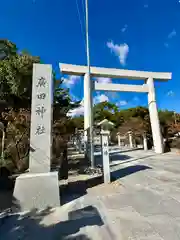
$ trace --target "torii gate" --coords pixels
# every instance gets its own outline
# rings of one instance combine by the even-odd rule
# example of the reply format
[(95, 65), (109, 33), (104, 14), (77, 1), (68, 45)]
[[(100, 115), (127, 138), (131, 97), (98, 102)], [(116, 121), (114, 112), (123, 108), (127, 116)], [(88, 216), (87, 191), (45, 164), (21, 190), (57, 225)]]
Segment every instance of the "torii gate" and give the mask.
[(88, 67), (86, 66), (75, 65), (59, 63), (60, 71), (64, 74), (83, 76), (84, 78), (84, 130), (89, 129), (92, 117), (92, 109), (89, 107), (92, 106), (92, 90), (96, 90), (98, 91), (102, 90), (107, 91), (114, 91), (131, 92), (148, 93), (148, 101), (150, 118), (153, 138), (154, 145), (154, 149), (156, 153), (164, 153), (164, 146), (160, 128), (160, 126), (158, 114), (156, 100), (154, 84), (154, 80), (163, 81), (169, 81), (172, 77), (172, 73), (164, 72), (157, 72), (141, 71), (129, 70), (110, 68), (90, 67), (90, 73), (91, 77), (98, 77), (117, 78), (121, 78), (139, 80), (144, 80), (145, 84), (139, 85), (122, 84), (104, 83), (90, 82), (88, 76)]

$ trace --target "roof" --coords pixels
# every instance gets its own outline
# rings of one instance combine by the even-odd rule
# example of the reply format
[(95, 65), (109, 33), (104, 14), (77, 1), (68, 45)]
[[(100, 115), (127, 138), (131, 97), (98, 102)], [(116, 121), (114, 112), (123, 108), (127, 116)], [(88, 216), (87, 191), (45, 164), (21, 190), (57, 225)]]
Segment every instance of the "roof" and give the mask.
[(104, 119), (104, 120), (98, 123), (97, 125), (99, 126), (107, 124), (108, 125), (115, 126), (113, 125), (115, 124), (110, 121), (106, 119)]

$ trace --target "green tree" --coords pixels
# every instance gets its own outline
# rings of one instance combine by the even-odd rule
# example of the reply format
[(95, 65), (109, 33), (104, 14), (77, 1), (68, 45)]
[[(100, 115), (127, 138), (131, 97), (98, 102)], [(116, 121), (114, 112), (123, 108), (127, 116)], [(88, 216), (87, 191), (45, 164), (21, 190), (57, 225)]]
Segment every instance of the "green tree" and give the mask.
[(84, 116), (77, 116), (75, 117), (70, 119), (70, 123), (73, 129), (73, 133), (77, 127), (79, 129), (84, 129)]
[(101, 121), (105, 119), (108, 119), (110, 121), (114, 121), (114, 116), (113, 118), (114, 112), (115, 114), (118, 110), (117, 106), (115, 104), (105, 101), (106, 102), (102, 102), (97, 104), (93, 107), (94, 121), (96, 122)]
[(159, 117), (161, 128), (162, 134), (164, 138), (167, 138), (174, 135), (175, 131), (173, 130), (176, 130), (172, 127), (175, 121), (174, 116), (174, 112), (172, 111), (164, 110), (160, 110), (159, 113)]
[[(0, 46), (0, 55), (1, 59), (0, 64), (0, 80), (1, 88), (0, 86), (1, 121), (6, 125), (6, 149), (5, 154), (6, 162), (13, 168), (20, 170), (27, 168), (29, 151), (30, 115), (32, 84), (32, 72), (34, 63), (40, 63), (40, 57), (35, 57), (27, 53), (18, 51), (16, 45), (6, 40), (2, 40)], [(61, 149), (61, 153), (66, 147), (67, 139), (63, 138), (66, 134), (67, 138), (70, 133), (68, 125), (70, 120), (67, 116), (67, 112), (71, 109), (77, 107), (79, 103), (72, 103), (68, 90), (64, 90), (62, 87), (62, 81), (56, 81), (56, 76), (54, 73), (54, 86), (53, 123), (53, 139), (58, 149)], [(59, 158), (60, 153), (55, 155)], [(64, 134), (63, 137), (60, 137), (61, 133)], [(60, 146), (60, 145), (62, 145), (62, 150)]]
[(11, 58), (0, 61), (0, 82), (1, 86), (0, 93), (0, 99), (1, 99), (5, 100), (8, 104), (8, 105), (19, 108), (20, 107), (29, 107), (30, 105), (32, 85), (32, 73), (33, 63), (37, 63), (39, 62), (39, 58), (30, 56), (31, 55), (18, 55)]
[(0, 39), (0, 60), (3, 60), (8, 58), (12, 56), (15, 56), (17, 53), (17, 49), (15, 44), (5, 39)]

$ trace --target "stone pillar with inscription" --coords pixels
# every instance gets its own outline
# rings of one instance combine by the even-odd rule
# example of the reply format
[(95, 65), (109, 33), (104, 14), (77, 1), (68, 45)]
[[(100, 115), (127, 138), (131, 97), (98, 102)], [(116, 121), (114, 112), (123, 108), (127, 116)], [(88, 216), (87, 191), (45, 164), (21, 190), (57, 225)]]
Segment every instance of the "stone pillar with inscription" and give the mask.
[(51, 166), (51, 159), (52, 137), (52, 113), (53, 93), (52, 66), (45, 64), (34, 64), (33, 67), (32, 95), (31, 116), (30, 143), (29, 168), (29, 173), (23, 174), (19, 176), (16, 180), (14, 192), (14, 197), (19, 203), (20, 207), (22, 211), (34, 209), (43, 209), (49, 207), (55, 207), (60, 205), (59, 193), (58, 176), (58, 172), (50, 172)]
[(109, 152), (109, 147), (108, 145), (110, 132), (106, 130), (101, 130), (101, 137), (102, 151), (103, 167), (103, 173), (104, 179), (104, 183), (110, 183), (110, 169)]

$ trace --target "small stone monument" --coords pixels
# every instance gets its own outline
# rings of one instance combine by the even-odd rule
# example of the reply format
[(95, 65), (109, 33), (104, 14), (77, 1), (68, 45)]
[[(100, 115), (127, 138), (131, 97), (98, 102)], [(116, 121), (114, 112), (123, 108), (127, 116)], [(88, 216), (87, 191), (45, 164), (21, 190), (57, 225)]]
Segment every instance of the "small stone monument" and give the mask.
[(29, 163), (29, 173), (23, 174), (19, 176), (16, 180), (14, 192), (14, 198), (19, 202), (20, 208), (22, 211), (34, 209), (44, 209), (48, 207), (55, 207), (60, 205), (59, 193), (58, 176), (58, 172), (50, 172), (51, 163), (52, 127), (52, 114), (53, 92), (52, 67), (51, 65), (41, 64), (34, 64), (33, 67), (32, 97), (31, 116), (30, 150)]
[(97, 124), (101, 127), (101, 141), (102, 155), (103, 167), (104, 183), (110, 183), (110, 168), (109, 151), (109, 145), (110, 131), (109, 131), (114, 125), (114, 124), (106, 119)]
[(109, 143), (108, 145), (109, 140), (109, 136), (110, 132), (107, 130), (103, 130), (102, 128), (101, 133), (101, 137), (102, 149), (102, 153), (103, 167), (104, 183), (110, 183), (110, 169), (109, 152)]

